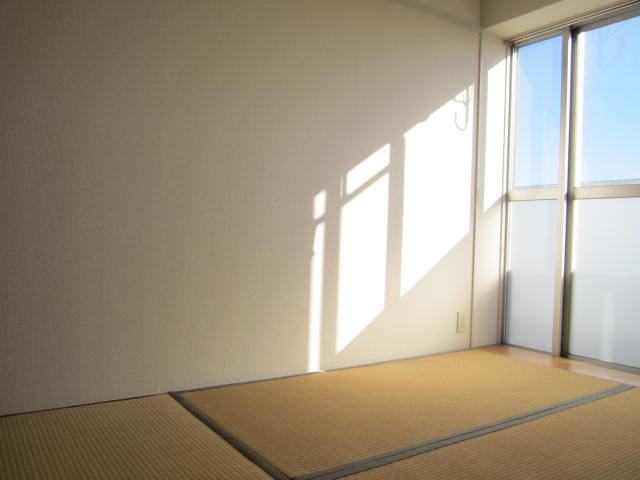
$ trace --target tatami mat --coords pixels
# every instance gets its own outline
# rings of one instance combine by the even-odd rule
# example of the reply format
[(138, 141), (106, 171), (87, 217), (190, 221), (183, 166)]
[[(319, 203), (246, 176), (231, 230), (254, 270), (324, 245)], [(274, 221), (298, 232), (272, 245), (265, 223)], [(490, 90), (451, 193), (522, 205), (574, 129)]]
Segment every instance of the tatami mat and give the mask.
[(24, 414), (0, 418), (0, 478), (9, 480), (102, 479), (189, 479), (266, 480), (271, 478), (246, 459), (166, 394), (150, 397)]
[(427, 440), (612, 387), (616, 383), (482, 351), (466, 351), (343, 370), (183, 393), (182, 397), (246, 444), (273, 465), (291, 477), (308, 474), (390, 451)]
[(583, 480), (622, 480), (640, 479), (640, 389), (635, 389), (504, 430), (476, 438), (355, 475), (344, 477), (344, 480), (422, 480), (426, 479), (453, 480)]

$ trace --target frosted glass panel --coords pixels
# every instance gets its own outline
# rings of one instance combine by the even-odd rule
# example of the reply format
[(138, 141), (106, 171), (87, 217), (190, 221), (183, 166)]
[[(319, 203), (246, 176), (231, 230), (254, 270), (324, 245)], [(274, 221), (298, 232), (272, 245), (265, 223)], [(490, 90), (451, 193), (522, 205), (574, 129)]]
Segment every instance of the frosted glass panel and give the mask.
[(640, 368), (640, 198), (576, 200), (572, 287), (572, 300), (569, 351), (573, 354)]
[(506, 339), (507, 343), (551, 352), (554, 302), (554, 277), (556, 257), (557, 201), (553, 200), (542, 201), (520, 201), (510, 203), (510, 237), (508, 278), (507, 321)]
[(517, 107), (515, 137), (515, 168), (514, 183), (516, 187), (557, 184), (560, 147), (562, 64), (562, 37), (558, 36), (520, 48), (518, 52)]
[(640, 98), (638, 91), (640, 76), (640, 16), (582, 33), (579, 37), (579, 72), (583, 83), (578, 90), (577, 142), (578, 180), (582, 183), (598, 181), (610, 181), (640, 179), (640, 134)]

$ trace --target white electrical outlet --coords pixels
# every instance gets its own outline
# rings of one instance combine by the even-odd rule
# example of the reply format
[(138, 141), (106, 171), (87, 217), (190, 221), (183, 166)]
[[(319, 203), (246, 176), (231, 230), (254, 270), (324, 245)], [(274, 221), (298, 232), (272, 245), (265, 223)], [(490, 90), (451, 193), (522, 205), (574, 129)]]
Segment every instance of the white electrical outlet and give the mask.
[(457, 312), (457, 320), (456, 333), (460, 334), (465, 333), (466, 325), (466, 316), (464, 312)]

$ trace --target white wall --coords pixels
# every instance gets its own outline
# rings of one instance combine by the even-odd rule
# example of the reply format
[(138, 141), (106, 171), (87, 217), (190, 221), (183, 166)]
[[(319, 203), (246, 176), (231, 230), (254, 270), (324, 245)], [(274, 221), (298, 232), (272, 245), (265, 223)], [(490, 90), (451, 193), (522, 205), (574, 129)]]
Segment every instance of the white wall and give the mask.
[(502, 40), (488, 33), (482, 33), (482, 47), (480, 112), (478, 132), (478, 158), (474, 274), (472, 347), (494, 344), (499, 341), (501, 310), (501, 243), (504, 202), (503, 192), (505, 155), (507, 80), (507, 49)]
[[(464, 348), (469, 345), (469, 332), (455, 334), (456, 311), (470, 312), (472, 236), (471, 232), (474, 96), (478, 65), (478, 31), (410, 6), (382, 0), (217, 0), (115, 2), (8, 0), (0, 6), (2, 125), (0, 193), (2, 291), (0, 299), (0, 413), (10, 413), (295, 373)], [(384, 168), (350, 196), (341, 195), (341, 184), (354, 167), (381, 150)], [(414, 259), (402, 252), (424, 238), (426, 250)], [(417, 191), (406, 168), (431, 186)], [(326, 192), (326, 207), (313, 209), (315, 196)], [(420, 201), (426, 201), (424, 224), (415, 213)], [(339, 317), (339, 311), (353, 311), (356, 324)], [(363, 248), (350, 264), (340, 252), (359, 251)], [(343, 329), (352, 337), (336, 348)]]

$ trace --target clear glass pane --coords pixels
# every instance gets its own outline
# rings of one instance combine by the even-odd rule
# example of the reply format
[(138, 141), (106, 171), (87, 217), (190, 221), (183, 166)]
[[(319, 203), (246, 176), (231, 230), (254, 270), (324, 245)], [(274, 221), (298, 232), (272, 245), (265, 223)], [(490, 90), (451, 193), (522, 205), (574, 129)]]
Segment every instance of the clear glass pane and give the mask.
[(528, 201), (510, 202), (510, 241), (508, 277), (507, 322), (506, 338), (507, 343), (551, 352), (553, 319), (557, 229), (557, 200), (542, 200), (540, 201)]
[(578, 200), (575, 204), (575, 221), (572, 278), (572, 298), (569, 351), (573, 354), (631, 366), (640, 367), (640, 258), (638, 251), (640, 244), (640, 198), (618, 198), (610, 199)]
[(518, 52), (517, 103), (515, 135), (515, 162), (514, 187), (546, 185), (554, 185), (558, 183), (558, 173), (560, 149), (561, 103), (562, 77), (562, 37), (558, 36), (520, 48)]
[(580, 183), (618, 181), (640, 179), (640, 16), (581, 33), (579, 37), (578, 61), (579, 65), (578, 99), (577, 132), (577, 178)]

